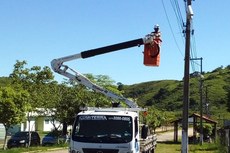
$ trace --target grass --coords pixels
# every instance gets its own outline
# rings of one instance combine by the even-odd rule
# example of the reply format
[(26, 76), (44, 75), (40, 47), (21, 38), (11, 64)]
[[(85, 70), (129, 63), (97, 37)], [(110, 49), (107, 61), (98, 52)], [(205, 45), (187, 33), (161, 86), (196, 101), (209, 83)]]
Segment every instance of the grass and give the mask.
[[(29, 153), (42, 152), (47, 151), (53, 149), (62, 149), (67, 148), (67, 145), (69, 144), (60, 144), (62, 145), (50, 146), (44, 146), (25, 148), (16, 148), (5, 150), (1, 150), (0, 148), (0, 153), (26, 153), (31, 152)], [(220, 148), (222, 147), (218, 147), (218, 144), (212, 143), (204, 143), (202, 146), (198, 144), (194, 145), (195, 144), (190, 144), (188, 147), (189, 153), (224, 153), (226, 152), (222, 150), (221, 152)], [(157, 146), (155, 153), (181, 153), (181, 143), (165, 142), (163, 143), (158, 143)]]
[[(214, 143), (204, 143), (202, 146), (198, 144), (189, 144), (188, 148), (188, 152), (191, 153), (219, 153), (224, 151), (222, 150), (221, 152), (220, 148), (221, 149), (218, 144)], [(181, 151), (181, 143), (163, 142), (165, 143), (159, 143), (157, 144), (156, 153), (162, 153), (160, 152), (167, 153), (180, 153)]]
[[(189, 144), (188, 148), (188, 152), (191, 153), (224, 153), (223, 150), (221, 151), (219, 146), (218, 148), (218, 144), (212, 143), (204, 143), (202, 146), (198, 144)], [(157, 147), (155, 152), (158, 153), (181, 153), (181, 143), (174, 143), (170, 142), (167, 142), (163, 143), (159, 143), (158, 142)]]
[(155, 153), (180, 153), (181, 151), (180, 147), (182, 146), (180, 144), (166, 143), (157, 143), (157, 145)]
[(19, 148), (15, 148), (4, 150), (2, 148), (0, 149), (0, 153), (26, 153), (30, 152), (31, 153), (42, 152), (50, 150), (63, 149), (67, 148), (68, 144), (58, 144), (60, 145), (48, 146), (41, 146), (33, 147), (25, 148), (21, 147)]

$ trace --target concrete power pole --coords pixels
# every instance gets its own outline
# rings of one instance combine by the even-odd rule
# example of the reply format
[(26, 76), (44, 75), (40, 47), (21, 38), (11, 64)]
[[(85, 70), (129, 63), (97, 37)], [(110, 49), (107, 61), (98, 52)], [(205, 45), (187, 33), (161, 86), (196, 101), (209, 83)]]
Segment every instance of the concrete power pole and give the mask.
[(187, 0), (187, 4), (186, 23), (186, 36), (185, 53), (185, 59), (184, 74), (184, 80), (183, 97), (183, 109), (182, 126), (182, 145), (181, 152), (184, 153), (188, 153), (188, 118), (189, 100), (189, 78), (190, 78), (189, 74), (190, 68), (189, 70), (190, 62), (190, 38), (191, 26), (191, 22), (193, 15), (193, 13), (191, 5), (191, 0)]
[(203, 66), (202, 62), (203, 58), (202, 57), (200, 58), (193, 58), (189, 60), (200, 60), (200, 75), (199, 73), (200, 81), (200, 88), (199, 86), (200, 94), (200, 145), (203, 145), (203, 82), (204, 76), (201, 74), (203, 73), (202, 66), (203, 68), (202, 64)]

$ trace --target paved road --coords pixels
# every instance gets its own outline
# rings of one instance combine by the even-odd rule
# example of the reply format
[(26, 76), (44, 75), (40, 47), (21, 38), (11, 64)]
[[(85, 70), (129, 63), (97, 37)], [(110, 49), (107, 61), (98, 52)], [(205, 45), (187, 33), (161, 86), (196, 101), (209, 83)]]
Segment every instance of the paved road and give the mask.
[(62, 150), (57, 150), (47, 151), (44, 153), (68, 153), (68, 149), (60, 149)]

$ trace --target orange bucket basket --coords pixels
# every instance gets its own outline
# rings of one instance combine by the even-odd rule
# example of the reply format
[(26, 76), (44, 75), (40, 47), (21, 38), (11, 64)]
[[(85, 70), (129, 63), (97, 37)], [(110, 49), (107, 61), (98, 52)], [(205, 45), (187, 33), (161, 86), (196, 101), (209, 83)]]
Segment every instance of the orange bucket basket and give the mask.
[(159, 66), (160, 62), (160, 45), (161, 41), (160, 39), (158, 40), (154, 40), (153, 44), (145, 44), (144, 47), (144, 65), (149, 66)]

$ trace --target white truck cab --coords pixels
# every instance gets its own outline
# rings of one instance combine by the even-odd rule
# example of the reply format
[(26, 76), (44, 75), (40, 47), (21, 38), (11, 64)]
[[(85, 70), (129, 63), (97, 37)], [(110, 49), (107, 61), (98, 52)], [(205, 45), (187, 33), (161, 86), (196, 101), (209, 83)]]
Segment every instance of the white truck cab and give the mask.
[(109, 108), (111, 109), (105, 108), (107, 109), (99, 109), (83, 111), (79, 113), (76, 117), (72, 132), (70, 144), (70, 153), (128, 153), (136, 153), (140, 152), (139, 132), (138, 113), (128, 110), (119, 110), (119, 108)]

